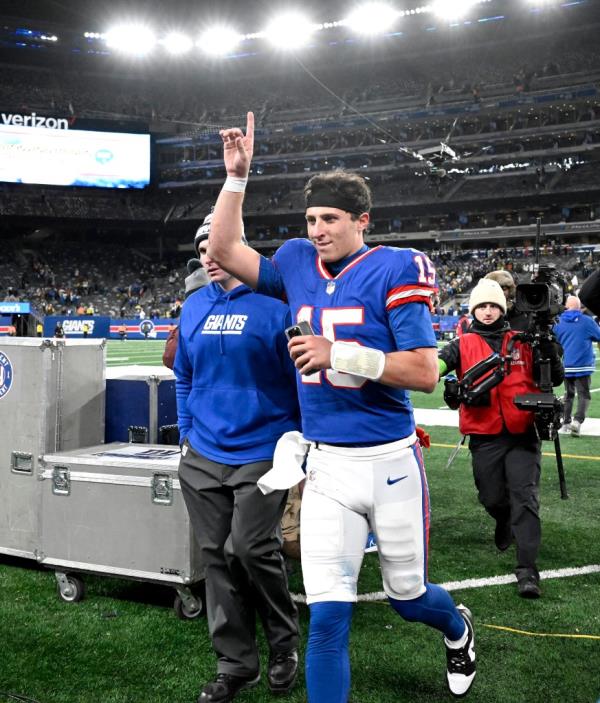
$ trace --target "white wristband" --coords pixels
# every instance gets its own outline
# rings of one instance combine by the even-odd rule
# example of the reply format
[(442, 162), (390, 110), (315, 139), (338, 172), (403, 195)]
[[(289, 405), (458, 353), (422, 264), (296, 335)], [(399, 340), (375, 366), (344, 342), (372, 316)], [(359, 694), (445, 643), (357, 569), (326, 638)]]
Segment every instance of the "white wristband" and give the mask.
[(383, 351), (347, 342), (337, 341), (332, 344), (330, 360), (331, 368), (337, 371), (347, 373), (375, 381), (379, 379), (383, 373), (385, 364), (385, 355)]
[(248, 180), (248, 178), (239, 178), (235, 177), (227, 176), (226, 180), (223, 186), (223, 190), (231, 192), (243, 193), (245, 191)]

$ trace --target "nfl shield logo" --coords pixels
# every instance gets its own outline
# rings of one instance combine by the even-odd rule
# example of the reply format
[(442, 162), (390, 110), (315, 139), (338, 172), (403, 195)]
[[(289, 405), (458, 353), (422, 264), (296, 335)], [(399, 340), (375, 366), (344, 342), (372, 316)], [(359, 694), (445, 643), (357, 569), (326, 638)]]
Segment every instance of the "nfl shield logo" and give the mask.
[(335, 281), (329, 281), (326, 288), (326, 292), (328, 295), (332, 295), (335, 290), (336, 285)]

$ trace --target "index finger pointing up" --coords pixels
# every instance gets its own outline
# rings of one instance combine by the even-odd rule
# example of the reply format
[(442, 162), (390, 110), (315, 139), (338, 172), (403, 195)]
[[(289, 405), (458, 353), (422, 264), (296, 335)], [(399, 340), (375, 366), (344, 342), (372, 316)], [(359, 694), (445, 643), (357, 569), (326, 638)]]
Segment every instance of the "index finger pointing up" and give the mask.
[(250, 110), (247, 114), (246, 137), (253, 141), (254, 137), (254, 113)]

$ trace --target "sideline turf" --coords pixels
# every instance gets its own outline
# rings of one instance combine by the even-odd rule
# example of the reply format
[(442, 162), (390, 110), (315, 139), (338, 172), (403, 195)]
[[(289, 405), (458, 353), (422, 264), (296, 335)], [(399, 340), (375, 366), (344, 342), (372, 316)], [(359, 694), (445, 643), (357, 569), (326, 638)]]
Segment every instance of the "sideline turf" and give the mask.
[[(179, 622), (172, 611), (173, 590), (103, 577), (86, 577), (87, 597), (79, 604), (65, 604), (56, 597), (53, 575), (31, 563), (0, 556), (0, 691), (28, 696), (41, 703), (194, 703), (200, 683), (214, 675), (214, 664), (204, 620)], [(540, 633), (588, 634), (600, 638), (600, 574), (542, 581), (543, 599), (528, 602), (517, 597), (514, 584), (457, 591), (452, 594), (472, 609), (476, 619), (478, 676), (468, 700), (477, 703), (594, 703), (600, 697), (600, 639), (538, 638), (485, 628), (487, 623)], [(360, 603), (356, 609), (351, 638), (353, 669), (352, 703), (436, 703), (451, 699), (444, 685), (444, 654), (440, 635), (422, 626), (404, 623), (383, 603)], [(501, 555), (493, 546), (491, 521), (476, 500), (467, 451), (460, 453), (452, 469), (444, 469), (450, 449), (435, 446), (425, 454), (433, 511), (430, 545), (430, 578), (435, 582), (505, 574), (513, 570), (514, 548)], [(587, 459), (565, 459), (570, 500), (560, 501), (553, 462), (545, 457), (541, 484), (543, 543), (538, 566), (543, 569), (599, 563), (598, 508), (600, 504), (600, 465)], [(376, 554), (365, 558), (359, 586), (362, 593), (382, 590)], [(265, 703), (274, 701), (263, 680), (258, 688), (239, 697), (241, 702)], [(452, 428), (429, 428), (434, 443), (450, 444), (456, 433)], [(306, 699), (302, 680), (286, 701), (298, 703)], [(600, 456), (600, 438), (585, 438), (586, 446), (594, 456)], [(297, 564), (289, 582), (292, 592), (302, 589)], [(301, 605), (302, 645), (306, 642), (307, 608)], [(565, 455), (579, 442), (565, 438)], [(14, 701), (0, 693), (0, 703)], [(265, 662), (266, 650), (260, 634)]]

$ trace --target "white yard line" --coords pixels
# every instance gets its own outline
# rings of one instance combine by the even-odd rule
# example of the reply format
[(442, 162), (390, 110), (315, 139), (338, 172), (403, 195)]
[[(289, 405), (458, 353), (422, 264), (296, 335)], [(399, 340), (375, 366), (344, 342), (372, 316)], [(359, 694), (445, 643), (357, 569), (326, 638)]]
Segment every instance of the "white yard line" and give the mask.
[[(513, 573), (509, 574), (485, 578), (467, 579), (460, 581), (446, 582), (439, 585), (449, 591), (465, 589), (480, 588), (488, 586), (504, 585), (516, 582), (516, 577)], [(556, 578), (564, 578), (595, 573), (600, 573), (600, 564), (593, 564), (588, 566), (541, 571), (540, 576), (541, 580)], [(375, 602), (387, 600), (387, 595), (383, 592), (372, 592), (374, 593), (358, 594), (358, 602)], [(293, 601), (302, 603), (306, 602), (306, 596), (303, 594), (292, 594)]]
[(156, 358), (156, 352), (152, 352), (138, 353), (133, 352), (126, 356), (114, 356), (108, 355), (107, 358), (109, 361), (120, 360), (124, 360), (134, 358)]
[[(448, 409), (431, 409), (415, 408), (414, 410), (416, 423), (428, 430), (436, 426), (454, 427), (458, 428), (458, 412)], [(581, 435), (594, 436), (600, 436), (600, 418), (592, 418), (588, 417), (582, 426)]]

